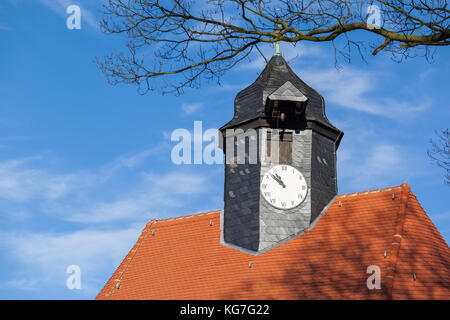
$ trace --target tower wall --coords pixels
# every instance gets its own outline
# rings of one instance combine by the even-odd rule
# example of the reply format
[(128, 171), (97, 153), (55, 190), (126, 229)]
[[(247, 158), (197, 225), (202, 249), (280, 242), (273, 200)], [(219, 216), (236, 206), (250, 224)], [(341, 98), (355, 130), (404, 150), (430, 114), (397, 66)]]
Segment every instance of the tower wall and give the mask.
[[(274, 134), (275, 130), (268, 128), (258, 128), (256, 132), (256, 141), (258, 159), (256, 164), (249, 163), (249, 140), (241, 135), (234, 135), (234, 142), (235, 152), (231, 155), (237, 159), (238, 140), (245, 144), (245, 163), (225, 164), (224, 213), (224, 242), (253, 251), (262, 251), (275, 246), (282, 241), (302, 232), (310, 226), (320, 214), (323, 209), (333, 198), (337, 194), (336, 179), (336, 161), (335, 146), (333, 141), (310, 129), (300, 130), (283, 130), (287, 134), (292, 134), (292, 157), (290, 162), (285, 162), (267, 158), (267, 132)], [(265, 173), (273, 166), (278, 164), (288, 164), (296, 168), (303, 174), (308, 186), (308, 192), (304, 201), (298, 206), (292, 209), (284, 210), (273, 207), (265, 200), (260, 191), (260, 184)]]
[[(224, 213), (224, 241), (228, 243), (254, 251), (258, 251), (260, 233), (259, 204), (260, 199), (259, 195), (260, 175), (261, 165), (259, 161), (255, 164), (250, 164), (246, 156), (244, 164), (225, 164)], [(238, 139), (242, 139), (242, 136), (238, 135), (233, 137), (235, 150), (234, 154), (236, 155)], [(246, 150), (245, 154), (248, 156), (249, 152), (248, 145), (248, 141), (244, 137), (244, 141)], [(258, 136), (256, 136), (257, 142), (259, 146)]]
[[(288, 210), (283, 210), (275, 208), (268, 203), (259, 192), (260, 208), (259, 206), (260, 216), (260, 240), (259, 251), (272, 247), (278, 242), (300, 232), (309, 227), (311, 216), (311, 193), (309, 189), (306, 198), (299, 206)], [(288, 164), (299, 170), (303, 175), (308, 185), (308, 190), (311, 183), (311, 160), (312, 130), (302, 130), (298, 131), (290, 130), (284, 130), (292, 134), (292, 162)], [(264, 175), (275, 164), (268, 162), (261, 164), (261, 169), (260, 180)], [(265, 145), (263, 142), (262, 147), (262, 152), (265, 153)], [(268, 129), (262, 129), (266, 135)]]
[(311, 208), (311, 222), (313, 222), (320, 214), (322, 210), (331, 200), (337, 193), (336, 168), (336, 154), (334, 142), (318, 133), (312, 131), (311, 172), (314, 178), (313, 178), (310, 185), (312, 205)]

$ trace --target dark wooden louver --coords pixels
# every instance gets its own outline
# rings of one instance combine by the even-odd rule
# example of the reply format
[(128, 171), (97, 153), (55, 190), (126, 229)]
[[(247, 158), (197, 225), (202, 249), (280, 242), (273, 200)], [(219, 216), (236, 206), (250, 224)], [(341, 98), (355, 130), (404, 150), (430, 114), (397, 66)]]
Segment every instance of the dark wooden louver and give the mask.
[(283, 126), (288, 125), (294, 125), (300, 122), (304, 116), (305, 111), (306, 107), (307, 101), (293, 101), (275, 100), (267, 99), (266, 106), (266, 116), (269, 123), (275, 127)]

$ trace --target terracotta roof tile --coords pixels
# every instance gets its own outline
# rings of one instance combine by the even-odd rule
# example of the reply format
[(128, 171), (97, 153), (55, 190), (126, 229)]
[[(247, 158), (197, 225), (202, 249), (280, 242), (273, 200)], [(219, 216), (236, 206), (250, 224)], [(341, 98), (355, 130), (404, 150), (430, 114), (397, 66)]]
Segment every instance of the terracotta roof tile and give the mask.
[[(220, 212), (216, 211), (170, 219), (150, 221), (144, 229), (136, 244), (131, 250), (98, 295), (96, 299), (390, 299), (450, 299), (450, 249), (406, 185), (338, 196), (313, 229), (280, 246), (260, 255), (254, 256), (220, 244)], [(381, 271), (383, 290), (369, 290), (366, 285), (369, 265), (378, 265)], [(399, 246), (392, 242), (399, 242), (400, 248), (397, 255), (391, 253)]]

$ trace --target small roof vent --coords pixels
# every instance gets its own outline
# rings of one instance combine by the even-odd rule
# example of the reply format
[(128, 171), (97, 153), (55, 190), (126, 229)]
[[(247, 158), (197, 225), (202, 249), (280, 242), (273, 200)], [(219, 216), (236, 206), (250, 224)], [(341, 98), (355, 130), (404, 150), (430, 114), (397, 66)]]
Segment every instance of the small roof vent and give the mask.
[(271, 94), (267, 97), (271, 100), (286, 101), (298, 101), (303, 102), (307, 100), (307, 97), (299, 90), (289, 81), (286, 81), (285, 83)]

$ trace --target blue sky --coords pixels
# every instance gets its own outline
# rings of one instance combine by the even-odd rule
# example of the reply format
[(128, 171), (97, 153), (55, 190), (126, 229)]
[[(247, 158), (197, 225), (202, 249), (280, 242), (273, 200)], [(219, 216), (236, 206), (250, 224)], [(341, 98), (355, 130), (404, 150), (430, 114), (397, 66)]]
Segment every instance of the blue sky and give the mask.
[[(174, 165), (169, 156), (175, 144), (170, 141), (171, 132), (178, 128), (193, 130), (194, 120), (201, 120), (204, 130), (221, 126), (232, 118), (234, 98), (238, 91), (253, 82), (264, 66), (264, 61), (257, 56), (225, 75), (220, 86), (215, 83), (204, 83), (201, 89), (193, 89), (178, 97), (151, 92), (141, 97), (135, 87), (124, 85), (110, 86), (93, 62), (96, 56), (102, 56), (123, 45), (121, 39), (102, 34), (98, 29), (100, 1), (36, 0), (2, 0), (0, 7), (0, 158), (0, 299), (93, 299), (139, 236), (140, 231), (150, 219), (177, 216), (223, 208), (223, 165)], [(368, 65), (355, 55), (351, 64), (343, 63), (340, 71), (335, 68), (333, 49), (328, 45), (301, 44), (295, 48), (281, 44), (281, 51), (297, 74), (325, 97), (327, 115), (332, 123), (345, 132), (338, 154), (338, 176), (339, 194), (395, 186), (407, 182), (447, 242), (450, 238), (449, 188), (443, 184), (443, 170), (430, 164), (426, 151), (434, 131), (447, 128), (450, 115), (448, 81), (450, 50), (442, 47), (435, 55), (435, 62), (431, 64), (420, 58), (408, 60), (400, 64), (392, 61), (388, 53), (368, 58)], [(82, 9), (82, 30), (67, 30), (65, 7), (77, 3)], [(66, 268), (70, 265), (80, 265), (82, 286), (80, 290), (66, 289)], [(269, 57), (274, 48), (264, 46), (263, 50)]]

